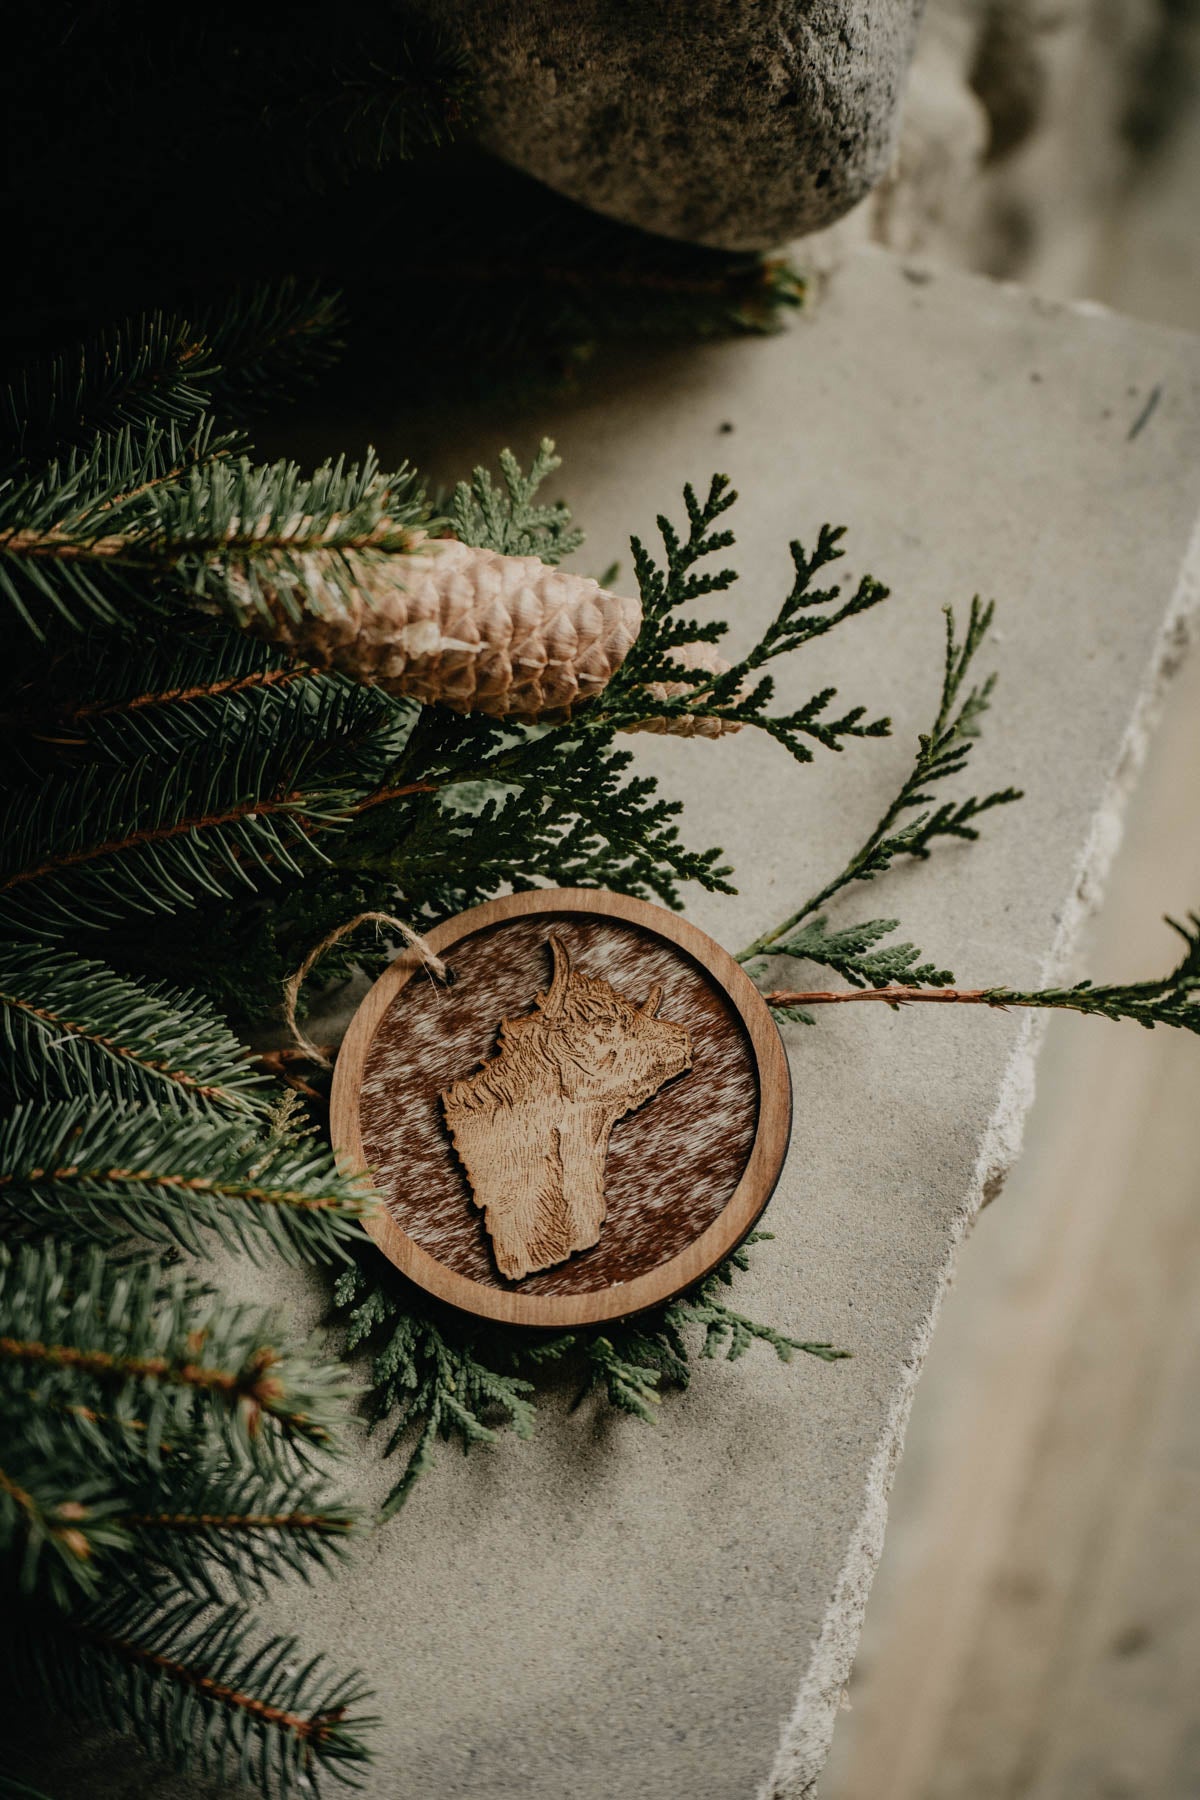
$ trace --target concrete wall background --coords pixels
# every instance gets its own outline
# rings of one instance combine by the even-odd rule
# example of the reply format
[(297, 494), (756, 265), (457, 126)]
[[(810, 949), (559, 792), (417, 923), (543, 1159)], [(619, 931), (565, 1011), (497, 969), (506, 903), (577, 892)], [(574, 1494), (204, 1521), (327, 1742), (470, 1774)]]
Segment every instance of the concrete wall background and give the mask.
[[(1200, 1791), (1200, 1434), (1200, 1204), (1200, 1044), (1155, 1033), (1096, 1031), (1065, 1017), (1050, 1024), (1023, 1161), (964, 1249), (916, 1400), (862, 1643), (820, 1792), (825, 1800), (1193, 1800)], [(1113, 177), (1114, 151), (1097, 137), (1092, 168), (1059, 169), (1037, 212), (1044, 222), (1102, 165), (1108, 172), (1056, 242), (1031, 240), (1022, 274), (1037, 287), (1088, 294), (1132, 314), (1200, 330), (1200, 106), (1169, 106), (1161, 143)], [(1163, 952), (1159, 912), (1195, 906), (1200, 895), (1200, 659), (1194, 657), (1173, 685), (1086, 960), (1097, 975), (1156, 968)], [(1031, 145), (1025, 170), (978, 177), (996, 203), (1044, 164), (1043, 149)], [(1099, 55), (1075, 20), (1077, 66)], [(1062, 153), (1079, 123), (1062, 117), (1054, 128)]]

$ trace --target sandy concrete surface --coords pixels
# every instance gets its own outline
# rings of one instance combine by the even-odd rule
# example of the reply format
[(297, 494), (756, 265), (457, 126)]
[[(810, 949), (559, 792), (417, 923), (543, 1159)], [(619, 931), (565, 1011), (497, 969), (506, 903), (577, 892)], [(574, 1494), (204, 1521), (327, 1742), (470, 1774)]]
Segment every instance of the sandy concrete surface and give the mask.
[[(1150, 696), (1196, 590), (1184, 577), (1200, 502), (1200, 345), (1188, 337), (865, 253), (847, 265), (789, 334), (643, 360), (596, 397), (432, 447), (450, 474), (508, 439), (526, 457), (540, 429), (554, 427), (567, 463), (560, 478), (590, 536), (579, 565), (598, 571), (617, 555), (629, 579), (628, 531), (651, 532), (656, 510), (680, 513), (679, 486), (725, 467), (744, 495), (732, 517), (741, 583), (704, 607), (729, 611), (738, 645), (758, 632), (789, 583), (788, 540), (830, 519), (850, 525), (846, 576), (872, 570), (895, 589), (887, 606), (811, 647), (779, 673), (783, 697), (800, 700), (825, 683), (895, 720), (896, 735), (796, 769), (769, 740), (748, 731), (722, 743), (639, 742), (638, 761), (688, 801), (683, 828), (694, 843), (722, 842), (739, 872), (737, 897), (689, 896), (689, 916), (735, 950), (813, 890), (860, 841), (892, 794), (937, 703), (943, 607), (983, 590), (1001, 605), (991, 659), (1002, 679), (972, 784), (1025, 786), (1023, 806), (994, 816), (980, 845), (949, 848), (849, 897), (834, 917), (901, 916), (904, 932), (969, 985), (1030, 982), (1062, 970), (1115, 841), (1119, 806), (1151, 719)], [(718, 1800), (811, 1793), (854, 1653), (909, 1403), (963, 1230), (1017, 1153), (1038, 1035), (1029, 1017), (848, 1007), (788, 1031), (797, 1109), (791, 1156), (765, 1223), (775, 1234), (736, 1291), (746, 1310), (854, 1350), (851, 1362), (781, 1366), (765, 1354), (702, 1370), (689, 1394), (667, 1400), (657, 1429), (552, 1407), (532, 1443), (440, 1463), (404, 1512), (331, 1581), (276, 1591), (266, 1616), (373, 1675), (383, 1716), (370, 1800)], [(68, 1746), (41, 1774), (54, 1796), (184, 1796), (189, 1789), (125, 1755), (101, 1765)], [(221, 1270), (236, 1285), (285, 1297), (301, 1330), (319, 1316), (317, 1292), (285, 1271)], [(382, 1497), (392, 1475), (364, 1446), (351, 1481), (364, 1503)], [(370, 418), (354, 422), (387, 456), (424, 448)]]

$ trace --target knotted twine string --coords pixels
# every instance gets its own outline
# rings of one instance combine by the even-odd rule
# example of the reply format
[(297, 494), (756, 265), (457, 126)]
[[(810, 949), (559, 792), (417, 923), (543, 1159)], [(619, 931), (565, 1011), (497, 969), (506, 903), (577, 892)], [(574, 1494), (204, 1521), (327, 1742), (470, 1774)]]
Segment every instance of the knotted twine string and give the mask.
[(411, 948), (417, 952), (426, 968), (440, 980), (449, 983), (452, 978), (449, 968), (420, 935), (404, 921), (386, 913), (370, 911), (360, 914), (340, 924), (308, 952), (299, 968), (283, 984), (284, 1022), (294, 1045), (316, 1064), (328, 1070), (333, 1064), (322, 1050), (305, 1035), (297, 1022), (296, 1011), (301, 988), (318, 960), (337, 942), (361, 925), (374, 922), (388, 927)]

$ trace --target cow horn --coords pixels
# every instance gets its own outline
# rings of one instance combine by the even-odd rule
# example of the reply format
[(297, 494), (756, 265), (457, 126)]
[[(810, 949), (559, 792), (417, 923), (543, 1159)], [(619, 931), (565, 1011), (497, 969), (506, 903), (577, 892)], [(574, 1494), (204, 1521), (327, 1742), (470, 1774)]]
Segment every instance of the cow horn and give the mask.
[(651, 989), (641, 1009), (643, 1015), (652, 1018), (657, 1015), (663, 996), (663, 990), (661, 984), (655, 984)]
[(540, 1002), (542, 1014), (547, 1018), (557, 1018), (561, 1012), (565, 1001), (571, 970), (569, 954), (565, 945), (558, 936), (552, 936), (549, 941), (554, 967), (551, 986)]

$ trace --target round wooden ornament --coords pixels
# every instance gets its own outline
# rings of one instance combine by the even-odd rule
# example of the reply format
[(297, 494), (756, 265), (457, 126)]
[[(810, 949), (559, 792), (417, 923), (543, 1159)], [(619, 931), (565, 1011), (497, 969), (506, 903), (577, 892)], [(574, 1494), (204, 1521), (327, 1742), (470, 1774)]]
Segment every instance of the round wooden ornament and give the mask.
[(331, 1109), (333, 1141), (345, 1163), (368, 1173), (385, 1202), (368, 1226), (381, 1249), (418, 1286), (465, 1311), (514, 1324), (560, 1328), (624, 1317), (671, 1299), (713, 1269), (749, 1232), (773, 1192), (786, 1152), (791, 1122), (791, 1078), (778, 1030), (758, 990), (730, 955), (699, 929), (658, 906), (600, 890), (558, 889), (515, 894), (476, 907), (429, 932), (426, 941), (451, 969), (451, 984), (433, 979), (415, 950), (404, 951), (373, 985), (353, 1019), (335, 1065)]

